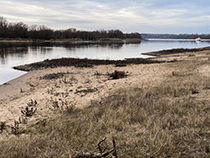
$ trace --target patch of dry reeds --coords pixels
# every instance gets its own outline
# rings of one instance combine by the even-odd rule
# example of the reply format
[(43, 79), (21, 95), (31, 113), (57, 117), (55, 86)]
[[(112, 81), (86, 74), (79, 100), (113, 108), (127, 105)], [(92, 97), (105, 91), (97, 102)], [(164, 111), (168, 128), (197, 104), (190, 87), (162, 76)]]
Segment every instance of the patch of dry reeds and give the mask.
[(209, 102), (208, 98), (204, 99), (197, 99), (197, 95), (208, 89), (210, 78), (203, 78), (196, 74), (184, 72), (175, 72), (170, 75), (164, 83), (153, 87), (135, 87), (124, 89), (119, 89), (98, 101), (93, 101), (90, 106), (83, 109), (79, 109), (72, 106), (68, 109), (64, 111), (56, 117), (47, 121), (38, 123), (27, 128), (24, 137), (15, 137), (8, 140), (6, 139), (0, 142), (0, 157), (69, 157), (80, 152), (98, 152), (97, 143), (105, 137), (107, 138), (107, 146), (112, 146), (112, 137), (114, 137), (116, 142), (116, 149), (119, 157), (206, 157), (210, 157), (210, 119), (209, 115), (210, 111)]

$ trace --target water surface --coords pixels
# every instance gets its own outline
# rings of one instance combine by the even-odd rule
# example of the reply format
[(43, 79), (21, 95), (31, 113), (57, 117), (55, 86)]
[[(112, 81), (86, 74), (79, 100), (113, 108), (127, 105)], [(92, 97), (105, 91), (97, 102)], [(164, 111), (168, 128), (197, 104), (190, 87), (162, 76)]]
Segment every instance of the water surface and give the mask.
[(26, 73), (21, 71), (13, 70), (12, 67), (19, 65), (28, 64), (34, 62), (42, 61), (46, 59), (51, 59), (65, 57), (81, 58), (98, 59), (120, 59), (137, 57), (146, 58), (150, 57), (140, 54), (142, 53), (161, 50), (165, 49), (182, 48), (199, 48), (206, 47), (210, 45), (210, 43), (206, 41), (198, 42), (198, 43), (193, 40), (157, 40), (153, 39), (148, 41), (143, 41), (139, 44), (115, 44), (99, 45), (95, 44), (87, 45), (76, 45), (74, 46), (70, 45), (66, 45), (54, 46), (48, 43), (40, 45), (14, 44), (0, 44), (0, 84), (2, 84)]

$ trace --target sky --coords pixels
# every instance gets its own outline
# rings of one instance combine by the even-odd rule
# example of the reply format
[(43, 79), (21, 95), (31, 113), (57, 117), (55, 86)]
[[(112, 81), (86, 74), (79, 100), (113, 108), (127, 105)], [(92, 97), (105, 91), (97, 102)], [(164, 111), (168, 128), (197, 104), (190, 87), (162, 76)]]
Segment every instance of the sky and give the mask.
[(210, 34), (210, 0), (114, 0), (48, 0), (0, 0), (0, 17), (2, 16), (9, 22), (21, 22), (21, 21), (29, 26), (34, 25), (44, 25), (55, 30), (74, 28), (78, 30), (84, 30), (88, 31), (118, 29), (126, 33), (134, 32), (145, 33), (171, 33), (180, 34), (184, 33), (197, 34)]

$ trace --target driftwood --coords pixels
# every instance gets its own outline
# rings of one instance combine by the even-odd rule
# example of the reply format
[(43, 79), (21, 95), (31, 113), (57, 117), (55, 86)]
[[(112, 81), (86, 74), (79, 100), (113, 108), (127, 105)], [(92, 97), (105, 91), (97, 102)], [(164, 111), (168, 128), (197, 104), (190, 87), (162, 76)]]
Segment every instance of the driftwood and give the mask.
[(83, 152), (78, 153), (74, 156), (72, 157), (75, 158), (102, 158), (106, 157), (112, 153), (112, 158), (117, 158), (116, 145), (114, 138), (112, 140), (113, 144), (113, 148), (110, 150), (106, 152), (106, 149), (108, 148), (102, 149), (101, 144), (107, 139), (105, 138), (98, 143), (98, 148), (100, 152), (101, 153), (97, 153)]

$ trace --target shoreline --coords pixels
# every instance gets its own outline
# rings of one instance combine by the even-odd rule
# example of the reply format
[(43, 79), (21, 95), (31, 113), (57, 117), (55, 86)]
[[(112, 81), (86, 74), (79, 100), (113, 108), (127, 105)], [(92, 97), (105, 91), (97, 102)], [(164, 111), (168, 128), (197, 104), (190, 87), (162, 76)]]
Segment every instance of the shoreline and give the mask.
[[(59, 102), (59, 98), (62, 98), (69, 102), (74, 103), (76, 107), (81, 108), (89, 105), (92, 100), (98, 99), (109, 93), (117, 88), (124, 87), (128, 87), (135, 84), (139, 83), (138, 74), (144, 75), (143, 74), (147, 76), (147, 71), (145, 71), (144, 64), (138, 65), (133, 64), (127, 65), (122, 65), (118, 67), (113, 64), (106, 65), (95, 65), (92, 67), (82, 67), (68, 66), (49, 68), (41, 70), (37, 70), (31, 71), (27, 73), (0, 86), (0, 91), (2, 92), (0, 95), (0, 113), (1, 117), (0, 122), (5, 121), (9, 124), (13, 124), (14, 120), (18, 120), (21, 116), (21, 109), (23, 109), (31, 99), (37, 101), (39, 105), (35, 106), (39, 109), (37, 116), (32, 119), (32, 121), (39, 119), (42, 115), (47, 113), (51, 114), (53, 112), (46, 106), (49, 104), (51, 96), (54, 96)], [(115, 71), (124, 72), (127, 77), (120, 79), (111, 79), (109, 75), (115, 72)], [(149, 70), (153, 71), (154, 76), (156, 72), (153, 70), (159, 63), (146, 64)], [(157, 71), (160, 71), (159, 67)]]
[(114, 60), (94, 59), (90, 59), (86, 58), (82, 59), (78, 58), (66, 58), (50, 59), (52, 60), (47, 59), (43, 61), (31, 63), (29, 64), (21, 65), (13, 67), (13, 69), (23, 71), (27, 71), (25, 72), (31, 71), (44, 69), (49, 68), (53, 68), (62, 66), (66, 66), (85, 67), (92, 67), (95, 65), (106, 65), (113, 64), (120, 67), (121, 66), (125, 66), (131, 64), (148, 64), (157, 63), (170, 62), (174, 62), (172, 59), (171, 61), (165, 60), (167, 61), (161, 60), (153, 60), (157, 58), (162, 58), (166, 56), (170, 56), (176, 54), (191, 52), (192, 53), (200, 51), (210, 50), (210, 47), (205, 47), (203, 48), (191, 48), (193, 49), (183, 48), (173, 49), (156, 51), (152, 52), (142, 53), (144, 55), (154, 56), (154, 58), (130, 58), (126, 58), (123, 60)]
[[(210, 50), (203, 50), (201, 51), (170, 54), (151, 59), (156, 62), (148, 64), (139, 64), (115, 65), (115, 63), (104, 65), (96, 64), (91, 67), (64, 66), (31, 71), (24, 75), (15, 79), (0, 87), (0, 123), (6, 127), (1, 129), (0, 140), (4, 142), (5, 154), (12, 147), (14, 155), (18, 152), (23, 153), (27, 146), (32, 152), (35, 148), (38, 155), (44, 153), (50, 149), (51, 144), (60, 146), (63, 142), (64, 138), (70, 142), (75, 140), (68, 140), (72, 138), (83, 139), (79, 144), (88, 142), (100, 134), (96, 140), (100, 140), (104, 136), (108, 138), (113, 136), (112, 133), (117, 138), (119, 154), (124, 155), (126, 154), (120, 149), (129, 147), (122, 144), (130, 138), (143, 139), (134, 133), (139, 130), (144, 135), (150, 137), (151, 129), (156, 132), (161, 129), (165, 134), (169, 134), (166, 141), (169, 145), (171, 140), (176, 144), (177, 131), (184, 133), (179, 137), (180, 141), (184, 138), (188, 138), (186, 131), (191, 135), (190, 140), (198, 139), (195, 141), (199, 143), (200, 137), (205, 140), (209, 134), (209, 130), (207, 125), (210, 97), (210, 84), (209, 80), (210, 74)], [(198, 137), (192, 131), (199, 131), (202, 128), (206, 135)], [(46, 142), (52, 141), (52, 134), (55, 134), (56, 140), (46, 147)], [(43, 138), (44, 146), (40, 146), (40, 137)], [(75, 131), (75, 134), (70, 135), (65, 131)], [(69, 145), (68, 152), (75, 147)], [(80, 151), (85, 150), (88, 145), (83, 148), (78, 148)], [(64, 132), (64, 134), (57, 133), (57, 129)], [(171, 124), (167, 121), (172, 121), (178, 124)], [(133, 149), (133, 142), (128, 144)], [(68, 154), (70, 155), (75, 154), (76, 150)], [(17, 131), (13, 130), (18, 123)], [(60, 118), (68, 122), (63, 123)], [(112, 130), (111, 135), (107, 130)], [(105, 119), (103, 113), (107, 113)], [(196, 122), (200, 121), (200, 127)], [(86, 138), (89, 129), (88, 140)], [(195, 149), (197, 150), (199, 145), (196, 145)], [(189, 149), (184, 146), (183, 150)], [(92, 118), (97, 120), (91, 122)], [(66, 128), (66, 125), (73, 128)], [(79, 133), (82, 129), (84, 133)], [(67, 133), (67, 138), (63, 136)], [(136, 152), (140, 151), (141, 146)], [(157, 123), (158, 127), (153, 125)], [(162, 136), (160, 136), (160, 141), (162, 140)], [(93, 147), (88, 150), (92, 151)], [(118, 77), (114, 76), (118, 73)], [(27, 144), (24, 140), (28, 140)], [(36, 149), (37, 145), (40, 149)], [(70, 125), (69, 121), (73, 122)], [(157, 149), (160, 149), (158, 144)], [(142, 121), (136, 123), (135, 121)]]
[(0, 39), (0, 44), (9, 44), (13, 43), (18, 44), (45, 44), (45, 43), (54, 45), (56, 46), (68, 44), (69, 45), (81, 45), (98, 44), (137, 44), (142, 42), (140, 41), (147, 41), (147, 39), (136, 39), (138, 38), (127, 39), (109, 38), (101, 38), (103, 39), (95, 40), (96, 41), (77, 39), (65, 39), (47, 40), (41, 40), (23, 39)]
[[(40, 69), (45, 69), (51, 67), (51, 68), (59, 66), (66, 66), (85, 67), (91, 67), (94, 65), (103, 65), (114, 64), (117, 66), (121, 66), (129, 64), (148, 64), (155, 63), (170, 62), (174, 62), (172, 58), (172, 60), (164, 60), (166, 61), (160, 60), (155, 60), (158, 58), (162, 58), (166, 56), (170, 56), (174, 54), (177, 54), (189, 52), (195, 52), (199, 51), (210, 50), (210, 47), (204, 47), (202, 48), (198, 48), (186, 49), (182, 48), (165, 50), (156, 51), (152, 52), (142, 53), (144, 55), (154, 56), (154, 59), (153, 57), (147, 58), (126, 58), (122, 60), (109, 60), (91, 59), (83, 58), (85, 59), (75, 58), (61, 58), (49, 60), (47, 59), (43, 61), (33, 63), (22, 65), (17, 66), (13, 67), (12, 68), (19, 71), (23, 71), (27, 72)], [(6, 83), (15, 79), (15, 78), (14, 79), (7, 81), (0, 85), (8, 84)], [(67, 66), (66, 64), (67, 60), (69, 62)]]
[(47, 59), (43, 61), (39, 62), (32, 63), (13, 67), (13, 69), (17, 70), (26, 71), (31, 71), (44, 69), (49, 68), (53, 68), (65, 66), (72, 66), (81, 68), (90, 67), (101, 65), (110, 65), (112, 64), (116, 66), (117, 67), (123, 67), (130, 64), (144, 64), (161, 63), (165, 61), (158, 61), (150, 59), (138, 58), (127, 58), (123, 60), (105, 60), (95, 59), (91, 59), (67, 58), (60, 58), (58, 59), (50, 59), (52, 60)]
[[(21, 79), (26, 80), (30, 78), (32, 78), (27, 76), (32, 76), (37, 74), (48, 69), (60, 68), (65, 67), (73, 67), (77, 69), (90, 68), (92, 69), (97, 66), (106, 66), (113, 65), (116, 69), (118, 68), (125, 67), (131, 65), (136, 65), (143, 64), (141, 65), (153, 64), (170, 63), (179, 61), (183, 61), (181, 60), (177, 60), (177, 57), (178, 58), (184, 54), (186, 54), (186, 56), (190, 55), (195, 52), (202, 51), (206, 51), (210, 50), (210, 47), (204, 47), (206, 48), (185, 49), (178, 49), (164, 50), (152, 52), (144, 53), (141, 54), (155, 56), (155, 58), (149, 58), (145, 59), (141, 58), (129, 58), (122, 60), (111, 60), (89, 59), (67, 58), (63, 58), (48, 60), (49, 59), (39, 62), (37, 62), (29, 64), (21, 65), (13, 67), (13, 69), (14, 69), (27, 72), (27, 73), (11, 80), (0, 85), (0, 91), (4, 91), (5, 93), (5, 88), (12, 85), (14, 86), (16, 82), (23, 80)], [(15, 95), (20, 93), (21, 86), (16, 86), (18, 87), (14, 89), (9, 89), (11, 95)], [(29, 83), (25, 84), (27, 85), (22, 85), (23, 88), (29, 90), (31, 87)], [(10, 97), (11, 96), (8, 96), (4, 95), (4, 97), (0, 97), (0, 100)]]
[(156, 51), (152, 52), (142, 53), (143, 55), (147, 55), (159, 57), (167, 55), (171, 55), (181, 53), (191, 52), (195, 52), (207, 50), (210, 50), (210, 46), (206, 47), (200, 48), (182, 48), (172, 49), (164, 50)]
[[(51, 68), (59, 66), (67, 66), (65, 63), (65, 62), (69, 61), (68, 66), (82, 67), (91, 67), (94, 65), (103, 65), (114, 64), (117, 66), (124, 66), (128, 64), (148, 64), (155, 63), (170, 62), (174, 62), (172, 58), (172, 60), (164, 60), (166, 61), (160, 60), (155, 60), (158, 58), (162, 58), (166, 56), (170, 56), (174, 54), (180, 53), (193, 52), (201, 51), (206, 50), (210, 50), (210, 47), (206, 47), (202, 48), (182, 49), (173, 49), (156, 51), (152, 52), (142, 53), (143, 55), (147, 55), (154, 56), (154, 59), (153, 57), (147, 58), (126, 58), (123, 60), (110, 60), (90, 59), (84, 58), (86, 59), (74, 58), (61, 58), (49, 60), (47, 59), (43, 61), (33, 63), (12, 67), (12, 69), (20, 71), (24, 71), (27, 72), (40, 69), (45, 69), (51, 67)], [(7, 81), (4, 83), (0, 85), (0, 86), (6, 84), (10, 81), (14, 80), (15, 78), (14, 79)], [(63, 60), (64, 62), (61, 61)]]

